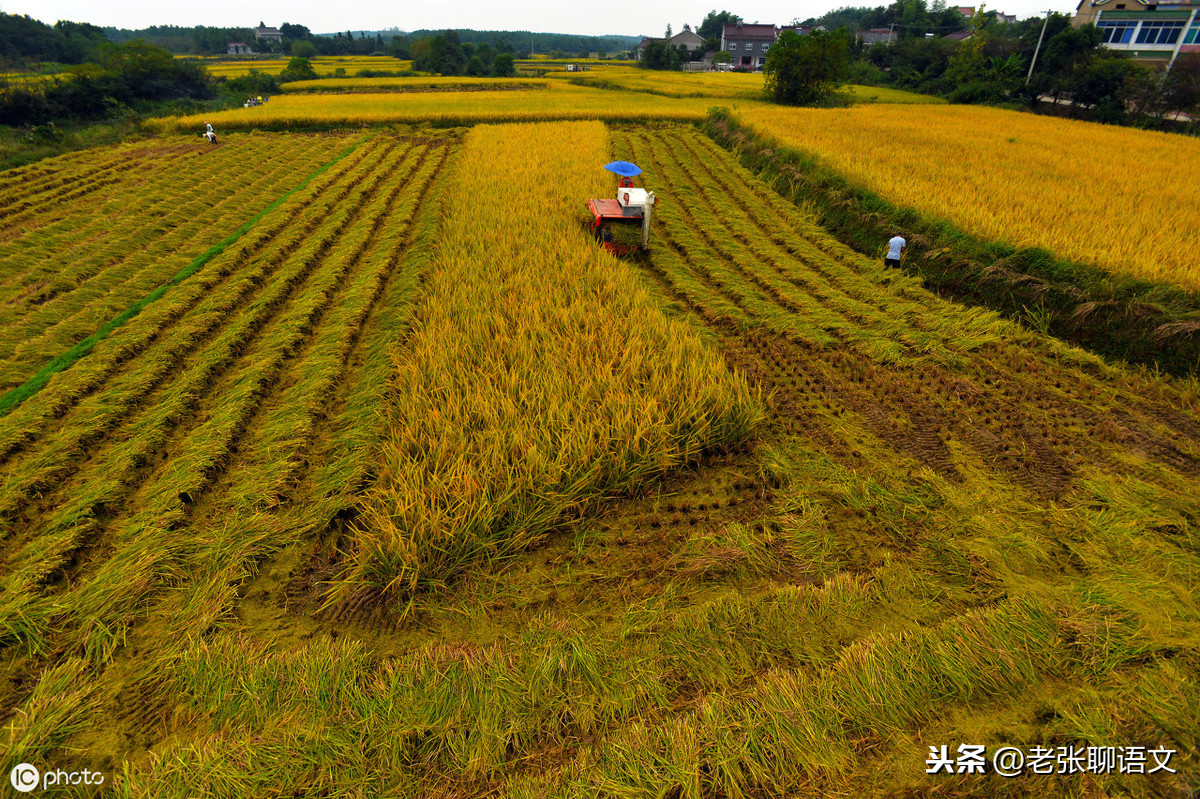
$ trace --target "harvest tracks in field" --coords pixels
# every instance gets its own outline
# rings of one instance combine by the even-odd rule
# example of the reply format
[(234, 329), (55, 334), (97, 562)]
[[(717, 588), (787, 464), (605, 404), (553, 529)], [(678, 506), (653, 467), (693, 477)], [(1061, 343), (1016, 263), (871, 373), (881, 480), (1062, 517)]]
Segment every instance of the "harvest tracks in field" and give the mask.
[[(451, 139), (416, 139), (378, 134), (265, 218), (240, 241), (106, 340), (91, 356), (54, 378), (38, 398), (0, 420), (4, 443), (0, 472), (0, 558), (3, 562), (0, 638), (9, 653), (27, 653), (8, 662), (4, 706), (16, 712), (25, 703), (62, 702), (62, 719), (100, 711), (128, 685), (136, 696), (154, 666), (134, 662), (129, 673), (112, 656), (149, 627), (149, 640), (182, 642), (228, 612), (239, 582), (265, 555), (307, 530), (320, 529), (350, 502), (367, 471), (362, 459), (386, 383), (388, 342), (401, 331), (417, 272), (407, 252), (429, 212), (425, 202), (450, 154)], [(41, 696), (34, 684), (52, 685), (55, 674), (82, 672), (93, 687), (83, 695)], [(43, 733), (61, 738), (73, 729), (66, 724)]]
[[(0, 698), (16, 751), (111, 769), (122, 796), (285, 795), (738, 797), (952, 793), (994, 796), (1078, 792), (1082, 776), (1004, 781), (989, 775), (924, 775), (930, 744), (1135, 742), (1181, 748), (1176, 767), (1193, 770), (1200, 674), (1194, 593), (1200, 427), (1193, 400), (1168, 383), (1114, 368), (992, 316), (938, 300), (910, 279), (844, 248), (690, 127), (605, 129), (595, 122), (472, 131), (456, 155), (447, 140), (374, 135), (211, 263), (51, 382), (39, 398), (0, 420)], [(544, 457), (526, 444), (550, 430), (572, 469), (617, 453), (623, 469), (671, 439), (626, 451), (647, 427), (634, 413), (590, 417), (575, 395), (632, 393), (702, 364), (701, 383), (730, 378), (710, 348), (668, 349), (700, 332), (769, 396), (770, 421), (755, 439), (680, 454), (687, 466), (643, 487), (559, 492), (566, 513), (535, 511), (538, 528), (494, 512), (481, 532), (462, 522), (554, 486)], [(431, 451), (435, 487), (459, 504), (406, 540), (417, 524), (401, 524), (372, 551), (432, 570), (394, 605), (376, 590), (325, 604), (367, 528), (360, 489)], [(635, 159), (661, 200), (649, 258), (614, 262), (574, 232), (567, 202), (608, 157)], [(528, 170), (550, 211), (525, 228), (527, 188), (494, 171), (535, 140), (544, 149)], [(1181, 785), (1167, 774), (1096, 776), (1097, 792), (1168, 795)], [(406, 513), (422, 499), (418, 482), (372, 495)], [(491, 534), (501, 533), (447, 560), (446, 530)], [(709, 418), (750, 394), (740, 391), (697, 405)], [(630, 348), (649, 316), (659, 320), (650, 347)], [(575, 353), (594, 357), (586, 376), (571, 373)], [(526, 252), (495, 247), (519, 229)], [(562, 446), (581, 427), (594, 448)]]
[[(940, 301), (911, 280), (843, 248), (692, 130), (669, 128), (613, 130), (613, 157), (637, 160), (661, 200), (650, 258), (630, 265), (670, 311), (715, 338), (729, 362), (771, 393), (772, 421), (757, 441), (704, 453), (697, 463), (510, 557), (474, 564), (449, 585), (408, 596), (404, 615), (365, 596), (321, 614), (324, 582), (338, 579), (337, 529), (318, 545), (305, 541), (245, 584), (235, 633), (213, 635), (179, 661), (189, 708), (203, 719), (189, 743), (134, 777), (134, 784), (189, 796), (221, 777), (254, 785), (227, 761), (256, 757), (275, 767), (268, 784), (283, 794), (308, 790), (314, 778), (285, 771), (292, 749), (365, 779), (371, 792), (412, 796), (662, 795), (684, 797), (918, 793), (948, 789), (979, 795), (1060, 795), (1078, 784), (1052, 777), (1030, 782), (924, 776), (928, 745), (975, 739), (1019, 743), (1090, 741), (1088, 723), (1099, 714), (1117, 739), (1169, 744), (1158, 702), (1139, 692), (1168, 685), (1171, 722), (1190, 730), (1185, 696), (1200, 682), (1200, 664), (1189, 644), (1195, 610), (1190, 597), (1200, 425), (1190, 405), (1167, 384), (1115, 370), (996, 318)], [(1108, 792), (1170, 791), (1171, 776), (1101, 781)]]
[[(1131, 399), (1077, 371), (1060, 373), (1035, 346), (1008, 343), (994, 326), (981, 320), (961, 330), (947, 324), (946, 304), (912, 298), (914, 283), (886, 275), (880, 268), (823, 236), (778, 198), (739, 175), (710, 141), (683, 129), (673, 134), (627, 132), (621, 144), (662, 183), (659, 241), (649, 269), (671, 297), (688, 305), (723, 337), (732, 362), (754, 374), (779, 397), (776, 406), (788, 430), (813, 436), (812, 445), (845, 465), (901, 470), (904, 455), (948, 480), (960, 479), (959, 468), (986, 469), (1041, 498), (1056, 499), (1069, 490), (1078, 463), (1123, 464), (1135, 455), (1196, 475), (1200, 468), (1195, 451), (1200, 425), (1180, 418), (1164, 401)], [(863, 432), (886, 446), (864, 447)], [(724, 170), (701, 167), (725, 160)]]
[(189, 143), (148, 147), (127, 152), (109, 169), (101, 154), (102, 172), (112, 171), (100, 202), (72, 197), (82, 188), (61, 195), (62, 185), (78, 171), (86, 174), (86, 159), (68, 159), (62, 170), (39, 181), (35, 172), (26, 179), (31, 204), (24, 212), (0, 221), (0, 391), (7, 391), (29, 379), (52, 360), (161, 287), (204, 251), (259, 214), (351, 143), (347, 137), (316, 137), (277, 141), (260, 136), (210, 151)]

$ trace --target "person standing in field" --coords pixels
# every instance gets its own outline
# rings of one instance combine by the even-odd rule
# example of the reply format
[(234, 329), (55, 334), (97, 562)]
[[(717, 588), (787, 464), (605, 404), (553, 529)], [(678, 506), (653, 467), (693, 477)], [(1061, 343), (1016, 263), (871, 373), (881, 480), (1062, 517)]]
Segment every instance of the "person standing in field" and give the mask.
[(885, 263), (887, 266), (898, 267), (900, 266), (902, 254), (906, 246), (906, 241), (898, 231), (888, 243), (888, 251), (885, 257)]

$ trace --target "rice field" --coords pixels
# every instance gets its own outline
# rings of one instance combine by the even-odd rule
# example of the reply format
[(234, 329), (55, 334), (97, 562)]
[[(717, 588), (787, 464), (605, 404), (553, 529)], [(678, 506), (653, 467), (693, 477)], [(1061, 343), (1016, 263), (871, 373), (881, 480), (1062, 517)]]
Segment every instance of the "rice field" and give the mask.
[[(0, 765), (103, 772), (105, 785), (73, 794), (121, 797), (273, 796), (738, 798), (843, 796), (1186, 796), (1200, 788), (1200, 514), (1200, 384), (1117, 366), (990, 313), (941, 300), (912, 278), (842, 244), (693, 126), (713, 100), (547, 82), (541, 90), (280, 95), (264, 106), (209, 116), (222, 140), (213, 148), (196, 138), (205, 118), (162, 119), (148, 141), (67, 155), (1, 174), (0, 223)], [(658, 198), (649, 253), (616, 260), (589, 237), (586, 199), (612, 195), (616, 181), (600, 164), (632, 159)], [(1046, 753), (1056, 768), (1000, 777), (991, 759), (1003, 747)], [(790, 132), (820, 115), (737, 102), (740, 112)], [(931, 124), (962, 109), (894, 106)], [(985, 748), (985, 768), (968, 770), (960, 745)], [(930, 772), (944, 746), (952, 768)]]
[(397, 93), (443, 91), (499, 91), (519, 89), (537, 89), (546, 87), (546, 81), (514, 78), (434, 77), (373, 78), (326, 78), (315, 80), (287, 82), (281, 86), (281, 92), (288, 93), (334, 92), (348, 93), (363, 92)]
[[(333, 71), (342, 68), (351, 76), (361, 70), (398, 71), (411, 71), (413, 62), (385, 56), (316, 56), (310, 60), (314, 70), (319, 74), (332, 76)], [(211, 76), (224, 78), (241, 77), (253, 71), (270, 75), (278, 75), (285, 69), (290, 60), (289, 56), (280, 58), (230, 59), (203, 60), (204, 66)]]
[[(219, 130), (265, 128), (358, 127), (364, 125), (409, 124), (427, 123), (448, 126), (506, 122), (602, 119), (616, 121), (643, 121), (654, 120), (697, 121), (703, 119), (712, 100), (708, 98), (666, 98), (640, 93), (611, 92), (547, 80), (546, 88), (522, 90), (330, 94), (279, 94), (262, 106), (148, 120), (145, 127), (160, 134), (202, 129), (207, 120)], [(744, 101), (741, 105), (755, 104), (759, 101)]]
[[(680, 98), (706, 97), (756, 101), (763, 98), (764, 76), (759, 72), (656, 72), (631, 66), (624, 68), (609, 68), (581, 73), (548, 73), (547, 77), (566, 77), (573, 83)], [(851, 85), (845, 88), (845, 93), (856, 103), (872, 103), (935, 104), (945, 102), (939, 98), (894, 89)]]
[(1200, 186), (1179, 176), (1195, 170), (1200, 161), (1200, 143), (1189, 137), (970, 106), (889, 106), (829, 110), (761, 108), (737, 115), (746, 126), (787, 146), (818, 155), (835, 170), (897, 205), (917, 208), (980, 237), (1021, 246), (1042, 247), (1061, 256), (1113, 272), (1200, 290), (1200, 277), (1187, 224), (1175, 224), (1181, 209), (1200, 207)]

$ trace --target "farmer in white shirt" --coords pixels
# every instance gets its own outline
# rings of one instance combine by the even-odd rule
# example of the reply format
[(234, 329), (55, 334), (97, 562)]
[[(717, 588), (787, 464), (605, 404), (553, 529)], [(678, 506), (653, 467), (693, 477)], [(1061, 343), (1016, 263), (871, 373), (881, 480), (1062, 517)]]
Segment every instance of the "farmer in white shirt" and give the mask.
[(887, 266), (899, 267), (903, 250), (906, 246), (906, 240), (897, 232), (893, 238), (888, 241), (888, 251), (884, 261)]

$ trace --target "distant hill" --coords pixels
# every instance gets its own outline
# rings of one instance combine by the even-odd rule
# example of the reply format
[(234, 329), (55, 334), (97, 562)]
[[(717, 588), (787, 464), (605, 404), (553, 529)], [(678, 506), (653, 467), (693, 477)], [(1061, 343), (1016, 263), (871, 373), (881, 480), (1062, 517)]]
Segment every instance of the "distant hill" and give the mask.
[[(477, 44), (484, 43), (494, 46), (502, 41), (509, 43), (515, 51), (526, 51), (531, 47), (535, 53), (547, 53), (554, 50), (569, 53), (605, 51), (611, 53), (636, 47), (641, 41), (642, 36), (620, 35), (588, 36), (542, 32), (518, 31), (479, 31), (471, 29), (452, 29), (457, 33), (461, 42)], [(447, 29), (423, 29), (407, 32), (394, 28), (380, 30), (350, 31), (357, 37), (364, 35), (368, 38), (382, 36), (385, 40), (399, 36), (414, 40), (441, 34)], [(330, 37), (338, 33), (322, 33), (314, 35)]]
[[(455, 29), (462, 43), (487, 43), (494, 47), (502, 42), (508, 44), (512, 52), (522, 53), (527, 52), (546, 53), (557, 51), (569, 55), (585, 52), (603, 51), (611, 54), (636, 47), (642, 37), (625, 35), (587, 36), (529, 31), (478, 31), (471, 29)], [(140, 38), (178, 54), (222, 54), (229, 41), (250, 42), (256, 51), (269, 49), (267, 45), (255, 41), (252, 28), (232, 28), (164, 26), (152, 26), (144, 29), (132, 30), (109, 27), (102, 29), (109, 40), (119, 42)], [(342, 37), (355, 41), (378, 41), (366, 49), (382, 49), (393, 37), (413, 41), (443, 33), (443, 29), (405, 32), (396, 28), (373, 30), (354, 30), (309, 34), (307, 28), (294, 27), (304, 33), (295, 36), (329, 39)], [(285, 30), (294, 26), (284, 25)]]

